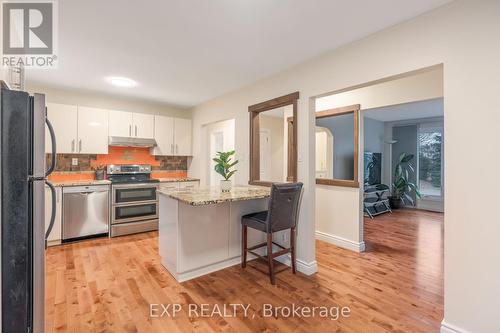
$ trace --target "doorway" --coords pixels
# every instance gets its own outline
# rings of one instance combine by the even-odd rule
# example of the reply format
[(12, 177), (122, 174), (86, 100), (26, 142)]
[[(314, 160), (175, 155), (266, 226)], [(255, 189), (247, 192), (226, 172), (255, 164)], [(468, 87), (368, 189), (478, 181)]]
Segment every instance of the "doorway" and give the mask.
[(207, 170), (209, 185), (212, 186), (218, 186), (223, 177), (214, 171), (215, 163), (213, 160), (217, 152), (234, 150), (235, 144), (235, 118), (227, 120), (216, 122), (206, 125), (207, 141), (209, 145), (207, 163), (208, 168)]
[[(414, 290), (433, 290), (433, 306), (438, 309), (438, 316), (442, 314), (443, 299), (444, 225), (444, 154), (445, 147), (443, 85), (443, 67), (438, 65), (325, 95), (315, 97), (316, 126), (327, 127), (331, 130), (335, 143), (333, 158), (333, 178), (324, 180), (320, 178), (324, 173), (324, 139), (316, 130), (316, 238), (351, 251), (369, 252), (363, 255), (384, 262), (378, 267), (383, 274), (379, 284), (389, 288), (393, 282), (403, 279), (411, 282), (400, 291), (410, 293)], [(339, 115), (356, 108), (359, 112), (359, 119), (347, 122)], [(345, 178), (338, 173), (344, 160)], [(331, 115), (321, 123), (317, 115)], [(351, 145), (353, 131), (359, 142)], [(393, 269), (404, 264), (405, 270)], [(392, 205), (400, 203), (397, 209)], [(356, 165), (359, 172), (356, 176)]]

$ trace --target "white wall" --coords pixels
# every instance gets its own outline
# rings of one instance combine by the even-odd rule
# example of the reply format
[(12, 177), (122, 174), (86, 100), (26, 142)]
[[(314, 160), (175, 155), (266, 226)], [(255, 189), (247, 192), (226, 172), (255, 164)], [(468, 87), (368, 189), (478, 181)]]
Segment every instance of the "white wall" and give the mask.
[(384, 122), (379, 121), (377, 120), (364, 117), (364, 151), (366, 152), (383, 153), (384, 149)]
[(181, 118), (192, 118), (192, 113), (190, 109), (183, 109), (159, 103), (137, 99), (129, 99), (122, 96), (112, 96), (93, 92), (66, 90), (52, 87), (33, 85), (28, 85), (25, 89), (31, 93), (44, 93), (46, 96), (46, 102), (53, 103), (68, 104), (107, 109), (118, 110), (141, 113), (158, 114)]
[[(299, 224), (298, 247), (299, 267), (314, 269), (314, 223), (315, 219), (314, 170), (314, 138), (315, 132), (314, 101), (312, 97), (438, 64), (444, 63), (445, 139), (445, 175), (445, 323), (471, 332), (499, 332), (498, 310), (500, 306), (500, 252), (497, 245), (500, 226), (496, 209), (496, 193), (500, 180), (494, 177), (487, 182), (477, 182), (477, 174), (491, 174), (491, 166), (500, 163), (500, 154), (491, 154), (494, 143), (499, 141), (498, 126), (500, 115), (496, 106), (499, 101), (500, 73), (500, 43), (495, 42), (500, 26), (500, 2), (491, 0), (479, 1), (456, 1), (432, 12), (368, 37), (284, 72), (200, 105), (194, 109), (194, 158), (190, 168), (191, 175), (201, 175), (202, 161), (196, 157), (205, 148), (198, 133), (203, 124), (219, 119), (236, 118), (236, 148), (243, 162), (236, 179), (242, 184), (248, 181), (249, 120), (247, 106), (298, 90), (301, 95), (298, 105), (298, 178), (305, 183), (304, 200)], [(338, 212), (332, 215), (334, 225), (354, 224), (353, 229), (362, 232), (358, 202), (360, 190), (330, 187)], [(474, 139), (464, 141), (464, 133)], [(481, 117), (470, 117), (472, 112)], [(467, 158), (462, 154), (468, 152)]]
[(406, 76), (389, 81), (385, 81), (356, 89), (342, 92), (332, 95), (326, 96), (316, 99), (316, 110), (319, 111), (351, 105), (360, 104), (362, 110), (364, 110), (398, 104), (443, 97), (443, 71), (442, 67), (435, 67), (411, 76)]

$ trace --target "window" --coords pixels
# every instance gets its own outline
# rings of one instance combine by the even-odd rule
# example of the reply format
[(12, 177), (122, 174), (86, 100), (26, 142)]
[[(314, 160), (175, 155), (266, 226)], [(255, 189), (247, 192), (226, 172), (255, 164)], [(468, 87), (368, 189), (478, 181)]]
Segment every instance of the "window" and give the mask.
[(426, 125), (420, 125), (418, 137), (418, 178), (420, 191), (423, 197), (442, 197), (443, 191), (443, 157), (442, 153), (443, 141), (443, 128), (439, 125)]

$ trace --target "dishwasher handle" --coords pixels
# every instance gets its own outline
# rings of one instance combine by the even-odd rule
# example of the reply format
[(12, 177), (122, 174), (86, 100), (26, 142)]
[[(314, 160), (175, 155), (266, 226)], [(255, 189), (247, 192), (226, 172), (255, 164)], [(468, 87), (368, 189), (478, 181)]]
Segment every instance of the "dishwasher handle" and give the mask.
[(86, 195), (90, 194), (95, 193), (109, 192), (111, 186), (107, 185), (91, 185), (89, 186), (83, 186), (65, 187), (63, 191), (64, 191), (65, 194), (81, 194)]

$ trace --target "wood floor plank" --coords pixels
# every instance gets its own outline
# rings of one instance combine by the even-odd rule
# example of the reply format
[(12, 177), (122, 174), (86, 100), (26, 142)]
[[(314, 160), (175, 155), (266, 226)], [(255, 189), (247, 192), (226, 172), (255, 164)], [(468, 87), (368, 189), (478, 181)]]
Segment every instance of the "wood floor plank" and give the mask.
[[(288, 270), (278, 274), (276, 286), (271, 285), (266, 274), (267, 265), (254, 261), (249, 262), (246, 269), (235, 266), (180, 284), (175, 281), (163, 267), (158, 256), (158, 234), (153, 232), (110, 239), (103, 238), (52, 247), (47, 250), (46, 263), (46, 332), (297, 332), (438, 332), (443, 315), (443, 214), (405, 209), (364, 221), (367, 252), (356, 253), (319, 241), (315, 244), (319, 272), (312, 276), (294, 275)], [(271, 304), (276, 307), (296, 305), (305, 306), (350, 307), (350, 317), (336, 320), (317, 317), (312, 318), (290, 317), (264, 318), (262, 304)], [(236, 316), (203, 318), (189, 315), (188, 305), (205, 303), (222, 306), (226, 304), (249, 304), (249, 318), (244, 318), (241, 310)], [(182, 310), (174, 317), (150, 317), (150, 304), (175, 304), (182, 304)]]

